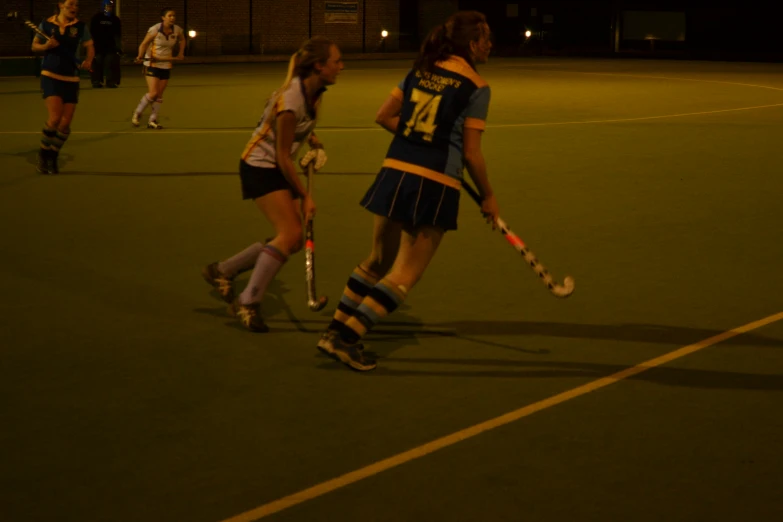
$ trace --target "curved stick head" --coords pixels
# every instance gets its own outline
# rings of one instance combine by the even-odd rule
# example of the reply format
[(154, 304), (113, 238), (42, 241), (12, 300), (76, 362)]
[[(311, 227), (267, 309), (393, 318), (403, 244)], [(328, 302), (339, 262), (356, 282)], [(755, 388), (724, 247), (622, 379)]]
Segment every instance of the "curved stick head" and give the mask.
[(328, 301), (328, 297), (322, 296), (316, 300), (312, 300), (308, 301), (308, 306), (311, 311), (319, 311), (323, 309), (327, 305)]
[(552, 292), (556, 297), (565, 298), (569, 296), (573, 293), (575, 284), (573, 277), (567, 276), (564, 280), (563, 285), (556, 285), (552, 288)]

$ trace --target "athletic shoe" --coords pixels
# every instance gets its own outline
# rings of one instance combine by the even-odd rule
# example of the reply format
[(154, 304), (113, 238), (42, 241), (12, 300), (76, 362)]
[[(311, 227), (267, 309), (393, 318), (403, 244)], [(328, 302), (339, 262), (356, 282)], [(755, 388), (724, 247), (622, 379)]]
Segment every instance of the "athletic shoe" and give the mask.
[(92, 87), (95, 88), (103, 88), (103, 85), (99, 83), (92, 83)]
[(233, 277), (229, 277), (223, 274), (218, 268), (218, 263), (216, 262), (208, 265), (202, 269), (202, 275), (205, 281), (214, 288), (225, 302), (232, 303), (234, 299), (233, 282)]
[(59, 174), (58, 159), (59, 155), (59, 151), (53, 149), (50, 154), (49, 161), (49, 174)]
[(155, 121), (150, 120), (147, 124), (147, 128), (151, 129), (155, 129), (159, 130), (164, 128), (162, 125)]
[(52, 173), (50, 171), (49, 154), (51, 151), (43, 149), (39, 149), (37, 167), (37, 172), (44, 175)]
[(133, 126), (138, 127), (140, 124), (139, 118), (139, 114), (138, 113), (134, 111), (132, 114), (131, 122)]
[(375, 361), (365, 359), (363, 352), (363, 346), (361, 343), (347, 344), (338, 336), (332, 339), (333, 354), (332, 356), (338, 359), (352, 369), (358, 371), (369, 371), (375, 369), (377, 365)]
[(336, 339), (339, 339), (339, 333), (335, 330), (330, 330), (328, 329), (322, 333), (319, 340), (317, 344), (317, 348), (324, 354), (337, 360), (337, 358), (334, 354), (334, 343)]
[(109, 88), (118, 88), (118, 85), (116, 84), (106, 84), (106, 87)]
[(231, 313), (237, 317), (245, 328), (253, 332), (262, 333), (268, 332), (269, 328), (264, 322), (260, 314), (260, 303), (254, 303), (249, 305), (241, 304), (238, 300), (234, 300), (230, 308)]

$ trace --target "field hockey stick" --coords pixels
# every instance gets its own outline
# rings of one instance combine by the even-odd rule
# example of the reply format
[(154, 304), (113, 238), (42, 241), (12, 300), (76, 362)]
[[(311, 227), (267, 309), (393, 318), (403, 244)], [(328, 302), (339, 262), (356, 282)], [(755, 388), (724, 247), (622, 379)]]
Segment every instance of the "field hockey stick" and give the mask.
[[(317, 297), (315, 283), (314, 235), (313, 217), (307, 218), (305, 237), (305, 260), (307, 291), (308, 307), (313, 311), (319, 311), (325, 307), (328, 302), (328, 297), (325, 296)], [(306, 168), (307, 178), (307, 192), (311, 197), (313, 189), (314, 160), (308, 163)]]
[[(22, 19), (22, 24), (30, 29), (34, 32), (39, 36), (44, 39), (48, 42), (52, 38), (48, 35), (47, 35), (42, 31), (32, 22), (28, 20)], [(18, 12), (9, 12), (7, 15), (7, 21), (18, 20)], [(76, 60), (72, 60), (73, 65), (78, 69), (81, 69), (81, 65)]]
[[(570, 296), (574, 289), (574, 282), (573, 278), (569, 276), (565, 277), (563, 284), (556, 283), (545, 267), (541, 264), (533, 253), (527, 248), (525, 244), (508, 226), (502, 219), (498, 218), (497, 225), (507, 240), (523, 257), (529, 265), (538, 275), (551, 293), (557, 297), (564, 298)], [(468, 183), (463, 180), (463, 186), (467, 192), (480, 207), (482, 202), (482, 199), (474, 188)]]

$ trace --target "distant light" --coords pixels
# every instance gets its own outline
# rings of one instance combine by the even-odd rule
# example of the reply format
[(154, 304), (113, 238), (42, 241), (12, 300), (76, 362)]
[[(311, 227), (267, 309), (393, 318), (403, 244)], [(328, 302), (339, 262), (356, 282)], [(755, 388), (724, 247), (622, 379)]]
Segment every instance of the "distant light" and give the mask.
[(381, 33), (382, 38), (386, 38), (388, 35), (389, 34), (387, 30), (382, 30)]
[(190, 38), (194, 38), (197, 36), (197, 32), (196, 31), (191, 29), (191, 30), (188, 31), (188, 35)]
[(532, 31), (528, 30), (526, 31), (525, 32), (525, 36), (526, 38), (530, 38), (532, 35)]

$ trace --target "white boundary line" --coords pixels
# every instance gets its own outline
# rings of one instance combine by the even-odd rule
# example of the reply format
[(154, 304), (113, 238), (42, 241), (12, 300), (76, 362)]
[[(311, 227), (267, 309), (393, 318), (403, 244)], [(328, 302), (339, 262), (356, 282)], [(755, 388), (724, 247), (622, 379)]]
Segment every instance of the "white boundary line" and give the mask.
[[(765, 105), (686, 113), (616, 119), (555, 122), (503, 124), (488, 124), (487, 129), (496, 128), (536, 127), (551, 126), (616, 123), (714, 114), (779, 107), (783, 107), (783, 103)], [(710, 83), (783, 91), (783, 88), (761, 85), (715, 80), (632, 74), (576, 71), (565, 71), (550, 69), (543, 71), (564, 74), (575, 74), (611, 76)], [(166, 130), (160, 133), (146, 132), (142, 130), (130, 131), (73, 131), (72, 134), (97, 135), (115, 134), (120, 135), (158, 136), (190, 134), (243, 134), (253, 132), (252, 127), (245, 130)], [(385, 130), (378, 127), (357, 127), (340, 129), (318, 128), (319, 133), (362, 132)], [(0, 135), (20, 135), (39, 134), (39, 131), (0, 131)], [(505, 68), (522, 68), (526, 65), (506, 65)]]
[(286, 509), (316, 498), (409, 462), (496, 428), (501, 427), (538, 412), (592, 392), (714, 345), (731, 338), (779, 321), (783, 320), (783, 311), (767, 317), (727, 331), (696, 343), (681, 348), (572, 389), (438, 439), (348, 473), (226, 519), (220, 522), (253, 522)]
[[(751, 84), (727, 81), (723, 80), (711, 80), (691, 78), (662, 76), (646, 75), (627, 73), (593, 72), (583, 71), (567, 71), (551, 69), (545, 70), (535, 70), (535, 72), (550, 72), (564, 74), (573, 74), (596, 75), (613, 76), (639, 78), (663, 80), (670, 80), (709, 83), (740, 86), (783, 91), (783, 87), (777, 87), (765, 85)], [(520, 68), (525, 66), (519, 65), (517, 66), (506, 66), (509, 68)]]
[[(725, 109), (708, 111), (617, 119), (556, 122), (501, 124), (492, 124), (485, 126), (489, 129), (496, 128), (509, 128), (593, 124), (616, 123), (683, 117), (762, 109), (766, 108), (783, 107), (783, 103), (766, 105)], [(173, 130), (150, 132), (144, 130), (128, 131), (73, 131), (71, 135), (121, 135), (154, 136), (158, 137), (168, 135), (199, 134), (245, 134), (254, 132), (252, 127), (245, 130)], [(317, 133), (367, 132), (372, 131), (382, 131), (386, 130), (379, 127), (357, 127), (353, 128), (319, 128)], [(0, 131), (0, 135), (23, 135), (40, 134), (40, 131)]]

